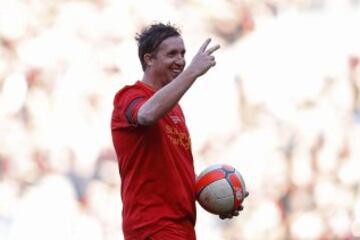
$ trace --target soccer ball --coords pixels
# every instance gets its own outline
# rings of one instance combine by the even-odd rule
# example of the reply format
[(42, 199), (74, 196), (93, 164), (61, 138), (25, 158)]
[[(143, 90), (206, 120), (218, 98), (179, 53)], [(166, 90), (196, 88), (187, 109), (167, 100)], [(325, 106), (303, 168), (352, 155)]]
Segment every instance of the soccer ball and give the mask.
[(197, 199), (200, 205), (207, 211), (213, 214), (220, 215), (225, 215), (234, 213), (239, 207), (242, 203), (245, 197), (246, 189), (245, 183), (240, 173), (234, 167), (227, 165), (216, 164), (209, 167), (202, 171), (196, 180), (195, 190)]

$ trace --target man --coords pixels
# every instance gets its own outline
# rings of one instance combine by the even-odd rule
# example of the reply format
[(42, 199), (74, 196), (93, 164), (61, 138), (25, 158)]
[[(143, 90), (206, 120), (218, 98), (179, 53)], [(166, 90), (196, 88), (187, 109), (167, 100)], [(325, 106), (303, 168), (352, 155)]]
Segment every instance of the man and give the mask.
[(133, 85), (122, 88), (115, 96), (111, 125), (113, 141), (118, 160), (121, 179), (121, 195), (123, 203), (123, 231), (126, 240), (168, 240), (196, 240), (194, 228), (196, 216), (194, 187), (195, 177), (190, 138), (182, 111), (178, 102), (185, 93), (197, 79), (217, 63), (212, 54), (221, 46), (217, 45), (209, 48), (210, 39), (205, 41), (193, 58), (191, 63), (185, 70), (185, 48), (183, 40), (178, 29), (170, 24), (159, 23), (151, 25), (144, 29), (142, 33), (137, 35), (139, 57), (144, 73), (142, 81), (138, 81)]

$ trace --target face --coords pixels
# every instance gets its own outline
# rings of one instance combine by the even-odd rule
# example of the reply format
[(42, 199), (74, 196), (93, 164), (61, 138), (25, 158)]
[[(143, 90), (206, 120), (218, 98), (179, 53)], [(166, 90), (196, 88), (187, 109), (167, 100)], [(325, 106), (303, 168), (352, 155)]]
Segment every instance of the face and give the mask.
[(184, 43), (181, 37), (177, 36), (178, 37), (171, 37), (164, 40), (159, 46), (156, 52), (150, 55), (147, 62), (149, 70), (152, 71), (153, 76), (163, 85), (168, 83), (179, 75), (183, 70), (185, 66), (185, 57), (184, 59), (185, 52), (185, 48)]

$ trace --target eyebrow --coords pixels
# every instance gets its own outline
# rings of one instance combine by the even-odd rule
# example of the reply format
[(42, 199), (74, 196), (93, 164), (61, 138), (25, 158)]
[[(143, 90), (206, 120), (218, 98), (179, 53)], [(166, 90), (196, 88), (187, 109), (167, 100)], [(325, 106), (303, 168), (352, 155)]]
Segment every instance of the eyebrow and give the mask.
[(168, 53), (174, 53), (179, 52), (183, 54), (187, 53), (186, 52), (186, 51), (187, 50), (183, 49), (180, 51), (177, 50), (177, 49), (174, 49), (170, 50), (166, 53), (170, 54)]

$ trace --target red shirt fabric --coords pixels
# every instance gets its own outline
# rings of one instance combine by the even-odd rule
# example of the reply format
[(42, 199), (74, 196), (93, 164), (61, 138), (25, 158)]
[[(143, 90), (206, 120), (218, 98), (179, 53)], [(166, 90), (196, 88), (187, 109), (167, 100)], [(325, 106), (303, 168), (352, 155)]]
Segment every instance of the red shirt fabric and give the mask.
[(137, 113), (142, 104), (154, 94), (153, 90), (142, 82), (138, 81), (133, 85), (123, 87), (115, 96), (111, 124), (111, 128), (114, 147), (117, 155), (121, 180), (121, 195), (123, 203), (123, 231), (126, 240), (135, 239), (144, 239), (148, 237), (169, 225), (186, 221), (194, 226), (196, 217), (194, 184), (195, 186), (195, 176), (190, 138), (181, 107), (177, 105), (154, 125), (148, 126), (136, 125)]
[(169, 225), (154, 234), (148, 239), (146, 240), (196, 240), (196, 237), (194, 227), (190, 222), (183, 222), (185, 223), (180, 223)]

